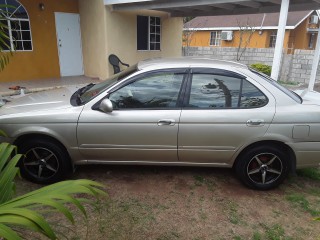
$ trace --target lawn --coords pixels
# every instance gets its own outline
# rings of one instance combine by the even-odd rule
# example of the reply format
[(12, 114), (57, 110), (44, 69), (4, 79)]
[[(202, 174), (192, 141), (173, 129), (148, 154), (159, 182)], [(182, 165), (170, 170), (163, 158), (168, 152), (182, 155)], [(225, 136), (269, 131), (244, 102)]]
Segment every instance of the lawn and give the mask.
[[(105, 184), (109, 197), (100, 200), (93, 206), (87, 206), (88, 212), (88, 218), (86, 222), (79, 213), (77, 217), (77, 224), (73, 227), (60, 215), (51, 216), (50, 221), (54, 223), (57, 230), (68, 239), (110, 239), (114, 240), (133, 239), (144, 239), (167, 240), (184, 239), (196, 240), (207, 239), (220, 240), (224, 239), (281, 240), (287, 239), (297, 240), (320, 239), (320, 222), (314, 220), (320, 213), (320, 171), (316, 169), (308, 169), (298, 172), (298, 176), (291, 176), (277, 189), (265, 192), (251, 190), (242, 185), (234, 176), (232, 170), (211, 168), (167, 167), (118, 166), (81, 166), (77, 170), (73, 178), (86, 178), (99, 181)], [(18, 179), (18, 194), (34, 189), (40, 186)]]

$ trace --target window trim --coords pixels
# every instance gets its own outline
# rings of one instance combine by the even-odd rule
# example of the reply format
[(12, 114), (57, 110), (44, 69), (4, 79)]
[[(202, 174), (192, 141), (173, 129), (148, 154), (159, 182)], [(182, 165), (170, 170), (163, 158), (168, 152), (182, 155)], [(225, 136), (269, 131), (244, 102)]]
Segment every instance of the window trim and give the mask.
[(185, 96), (186, 84), (187, 84), (189, 69), (187, 68), (171, 68), (167, 69), (162, 69), (145, 72), (136, 75), (129, 79), (125, 80), (116, 86), (112, 86), (109, 92), (109, 89), (108, 92), (105, 97), (104, 97), (96, 103), (94, 104), (93, 109), (99, 110), (97, 108), (104, 99), (109, 98), (111, 94), (128, 85), (132, 83), (140, 80), (149, 76), (160, 73), (168, 73), (183, 74), (182, 84), (181, 84), (177, 100), (177, 105), (176, 107), (168, 108), (136, 108), (118, 109), (114, 109), (114, 111), (133, 111), (142, 110), (140, 111), (149, 110), (177, 110), (182, 108), (182, 103)]
[(316, 37), (315, 33), (311, 33), (309, 34), (310, 36), (309, 35), (308, 48), (310, 49), (314, 49), (316, 41)]
[[(269, 42), (269, 48), (275, 48), (277, 35), (277, 31), (273, 31), (270, 33)], [(271, 41), (272, 38), (272, 43)]]
[(259, 77), (263, 80), (266, 81), (288, 96), (288, 97), (294, 101), (299, 104), (302, 104), (303, 102), (303, 100), (300, 95), (299, 95), (293, 91), (290, 90), (286, 88), (281, 85), (276, 81), (270, 77), (265, 74), (258, 71), (252, 68), (249, 68), (250, 71)]
[[(221, 31), (211, 31), (210, 34), (210, 40), (209, 45), (212, 46), (221, 46)], [(214, 40), (215, 40), (213, 43), (213, 33), (215, 33), (216, 34)]]
[[(137, 15), (137, 17), (147, 17), (148, 19), (148, 41), (147, 46), (148, 44), (148, 49), (138, 49), (138, 42), (137, 43), (137, 51), (141, 52), (148, 51), (161, 51), (162, 43), (161, 38), (162, 40), (162, 26), (161, 17), (157, 16), (151, 16)], [(160, 47), (159, 49), (151, 49), (151, 40), (150, 42), (151, 37), (150, 26), (151, 21), (149, 20), (152, 18), (159, 19), (159, 25), (155, 25), (156, 27), (159, 26), (160, 31), (159, 33), (160, 37), (160, 41), (158, 42), (152, 42), (156, 44), (159, 43)], [(138, 37), (137, 36), (137, 41), (138, 41)]]
[[(7, 21), (10, 43), (10, 49), (8, 50), (2, 50), (2, 52), (32, 52), (34, 48), (33, 49), (33, 44), (32, 31), (30, 18), (29, 14), (27, 10), (24, 6), (19, 0), (15, 0), (19, 5), (11, 15), (9, 17), (9, 14), (4, 17), (6, 18), (1, 21)], [(17, 42), (22, 42), (26, 41), (30, 42), (31, 46), (31, 49), (29, 50), (22, 49), (24, 50), (18, 49), (20, 50), (15, 49), (14, 44), (15, 41), (13, 40), (12, 31), (11, 21), (21, 21), (28, 22), (29, 28), (28, 32), (30, 32), (30, 40), (20, 40)], [(27, 19), (22, 18), (12, 17), (16, 13), (19, 8), (23, 8), (27, 15)], [(7, 5), (7, 0), (4, 0)], [(25, 47), (22, 44), (23, 48)], [(20, 30), (21, 32), (23, 31), (21, 30)]]

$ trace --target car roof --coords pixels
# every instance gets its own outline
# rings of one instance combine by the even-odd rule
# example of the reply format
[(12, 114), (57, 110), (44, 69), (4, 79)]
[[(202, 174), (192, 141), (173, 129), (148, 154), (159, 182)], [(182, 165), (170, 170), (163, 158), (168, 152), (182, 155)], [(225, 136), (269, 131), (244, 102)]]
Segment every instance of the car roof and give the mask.
[(156, 58), (144, 60), (139, 62), (138, 65), (138, 69), (143, 70), (170, 68), (180, 68), (197, 67), (227, 69), (233, 68), (237, 68), (248, 69), (246, 65), (236, 62), (221, 60), (209, 58), (183, 57), (179, 57), (181, 58)]

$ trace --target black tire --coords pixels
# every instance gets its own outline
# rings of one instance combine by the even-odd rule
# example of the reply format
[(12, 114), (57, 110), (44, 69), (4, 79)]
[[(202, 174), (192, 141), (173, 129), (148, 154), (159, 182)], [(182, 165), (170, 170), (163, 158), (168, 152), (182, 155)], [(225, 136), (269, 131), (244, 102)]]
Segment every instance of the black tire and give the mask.
[(239, 178), (244, 184), (253, 189), (262, 190), (267, 190), (272, 189), (280, 185), (287, 176), (290, 158), (286, 151), (270, 145), (271, 146), (265, 145), (267, 146), (260, 146), (252, 148), (241, 154), (239, 158), (236, 163), (235, 168), (236, 173)]
[(46, 139), (40, 139), (29, 140), (19, 145), (18, 148), (19, 153), (24, 154), (19, 163), (20, 170), (23, 177), (33, 182), (43, 184), (55, 183), (64, 179), (71, 169), (70, 159), (68, 154), (61, 144), (57, 142)]

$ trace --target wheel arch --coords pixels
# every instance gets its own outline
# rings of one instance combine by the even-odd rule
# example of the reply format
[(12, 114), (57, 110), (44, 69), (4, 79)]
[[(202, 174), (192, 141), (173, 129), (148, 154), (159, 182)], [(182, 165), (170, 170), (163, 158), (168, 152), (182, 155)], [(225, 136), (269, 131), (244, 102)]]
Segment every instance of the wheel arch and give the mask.
[(241, 151), (236, 157), (234, 162), (232, 166), (234, 168), (241, 157), (241, 156), (245, 154), (249, 149), (262, 146), (269, 146), (283, 150), (289, 155), (289, 164), (290, 162), (289, 168), (289, 172), (294, 174), (296, 170), (296, 157), (294, 152), (291, 147), (284, 143), (280, 141), (272, 140), (265, 140), (257, 142), (251, 144), (247, 146), (243, 149)]
[(71, 168), (74, 169), (74, 166), (69, 153), (67, 149), (63, 143), (54, 137), (49, 135), (37, 133), (30, 133), (19, 136), (16, 140), (15, 140), (13, 144), (17, 146), (19, 151), (19, 146), (20, 146), (26, 141), (31, 138), (32, 139), (39, 139), (47, 141), (53, 142), (61, 147), (66, 153), (68, 157), (68, 159), (67, 159), (69, 163)]

